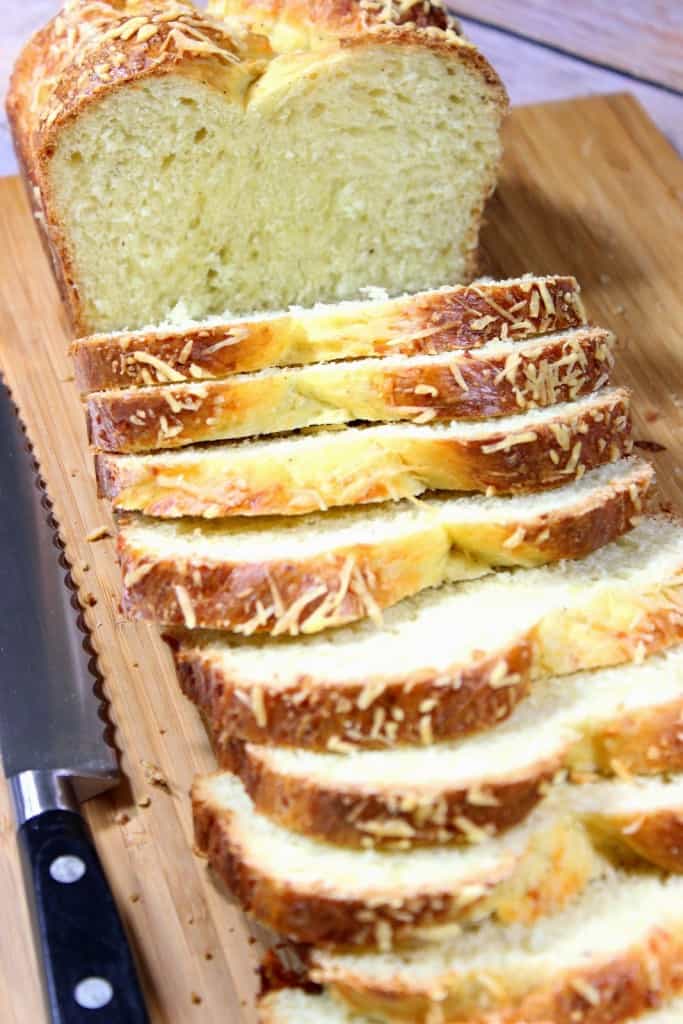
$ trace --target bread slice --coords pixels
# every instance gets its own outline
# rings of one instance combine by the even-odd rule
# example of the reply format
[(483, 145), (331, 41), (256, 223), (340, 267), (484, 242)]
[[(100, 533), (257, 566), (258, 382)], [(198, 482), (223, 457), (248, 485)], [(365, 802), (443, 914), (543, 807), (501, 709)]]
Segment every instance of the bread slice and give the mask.
[(143, 456), (97, 454), (96, 471), (100, 496), (109, 498), (118, 511), (139, 511), (158, 517), (202, 516), (208, 518), (232, 515), (297, 515), (329, 508), (416, 496), (430, 489), (522, 493), (561, 485), (588, 470), (631, 452), (629, 398), (625, 390), (605, 390), (578, 401), (499, 420), (438, 426), (403, 424), (319, 431), (307, 435), (169, 451)]
[(613, 359), (614, 335), (599, 328), (582, 328), (520, 342), (494, 342), (472, 352), (419, 356), (394, 356), (291, 368), (276, 368), (216, 380), (91, 393), (86, 399), (90, 443), (104, 451), (132, 452), (177, 447), (198, 442), (237, 438), (354, 421), (410, 421), (418, 424), (511, 415), (525, 410), (570, 401), (600, 388), (608, 381)]
[(246, 20), (219, 21), (177, 0), (67, 4), (61, 14), (28, 42), (15, 67), (8, 99), (10, 121), (40, 222), (47, 235), (77, 335), (160, 323), (182, 308), (186, 317), (201, 318), (230, 309), (235, 314), (358, 297), (366, 285), (377, 285), (394, 294), (469, 280), (473, 275), (482, 208), (495, 183), (501, 149), (500, 126), (507, 104), (504, 87), (482, 55), (445, 23), (441, 4), (426, 4), (418, 26), (391, 13), (371, 12), (363, 0), (352, 0), (358, 25), (341, 43), (333, 31), (324, 46), (278, 55), (263, 36), (250, 34)]
[[(589, 885), (580, 898), (556, 915), (542, 919), (530, 927), (489, 922), (450, 937), (441, 929), (435, 929), (432, 942), (425, 937), (411, 948), (383, 955), (313, 951), (313, 978), (326, 984), (351, 1007), (373, 1020), (404, 1021), (414, 1024), (476, 1020), (480, 1024), (577, 1024), (616, 1024), (633, 1018), (680, 993), (683, 987), (683, 877), (616, 872)], [(364, 1024), (364, 1019), (349, 1018), (355, 1024)], [(264, 1014), (268, 1024), (279, 1020)]]
[(494, 340), (516, 340), (581, 326), (587, 321), (576, 278), (563, 276), (527, 277), (497, 282), (479, 281), (469, 286), (446, 287), (390, 299), (385, 296), (360, 302), (346, 302), (236, 319), (212, 318), (197, 322), (170, 323), (134, 331), (95, 335), (77, 340), (71, 347), (77, 384), (83, 392), (171, 383), (186, 380), (209, 379), (276, 366), (291, 366), (342, 359), (390, 355), (435, 355), (448, 351), (474, 349)]
[(561, 907), (593, 878), (609, 869), (609, 863), (595, 848), (589, 836), (560, 800), (550, 799), (524, 822), (498, 839), (483, 838), (476, 846), (426, 848), (403, 851), (345, 850), (286, 830), (256, 812), (244, 788), (235, 775), (225, 772), (196, 778), (192, 792), (196, 845), (242, 905), (257, 921), (296, 941), (332, 946), (377, 946), (385, 950), (415, 928), (453, 921), (475, 920), (494, 914), (500, 921), (529, 921)]
[(201, 708), (213, 732), (218, 749), (230, 738), (343, 752), (352, 746), (383, 747), (399, 743), (424, 744), (453, 739), (492, 725), (504, 718), (528, 691), (530, 679), (637, 660), (683, 640), (683, 528), (675, 521), (658, 516), (640, 523), (630, 534), (579, 561), (528, 570), (503, 571), (480, 581), (451, 585), (404, 600), (386, 613), (382, 627), (367, 621), (309, 637), (250, 638), (249, 642), (217, 633), (180, 630), (172, 640), (182, 688)]
[[(379, 1024), (389, 1018), (358, 1014), (326, 992), (315, 994), (302, 988), (284, 988), (267, 994), (259, 1002), (259, 1024)], [(635, 1017), (629, 1016), (627, 1022), (622, 1015), (623, 1008), (618, 1006), (599, 1017), (601, 1024), (614, 1024), (618, 1021), (623, 1021), (627, 1024), (680, 1024), (683, 1020), (683, 998), (677, 998), (656, 1009), (649, 1009)], [(585, 998), (580, 1005), (581, 980), (576, 978), (578, 988), (570, 989), (568, 994), (572, 1008), (569, 1016), (553, 1017), (553, 1024), (565, 1024), (568, 1020), (572, 1023), (591, 1020), (586, 1014), (591, 1008), (590, 1000)], [(524, 1021), (514, 1011), (511, 1016), (497, 1016), (495, 1020), (501, 1024), (531, 1024), (532, 1018), (525, 1015)], [(649, 1005), (643, 988), (633, 1000), (637, 1007)], [(480, 1024), (487, 1019), (478, 1016), (477, 1020)], [(592, 994), (591, 989), (586, 988), (585, 994)]]
[(626, 532), (640, 518), (654, 474), (650, 465), (639, 460), (625, 460), (596, 469), (560, 489), (515, 497), (432, 497), (415, 505), (408, 502), (287, 519), (165, 520), (126, 516), (119, 520), (118, 547), (124, 582), (122, 605), (127, 616), (166, 624), (231, 630), (246, 635), (258, 632), (293, 636), (347, 623), (369, 615), (380, 622), (381, 610), (412, 594), (443, 582), (474, 578), (500, 566), (535, 566), (566, 558), (579, 558)]
[(683, 771), (683, 646), (641, 663), (539, 681), (524, 702), (497, 728), (451, 744), (338, 754), (238, 742), (222, 746), (222, 765), (239, 774), (257, 810), (287, 828), (343, 846), (401, 848), (428, 843), (468, 842), (484, 828), (492, 835), (518, 824), (546, 795), (549, 783), (560, 775), (581, 782), (603, 775), (627, 778), (634, 773), (646, 775)]
[[(313, 993), (310, 986), (308, 991), (304, 988), (284, 988), (269, 993), (259, 1000), (259, 1024), (381, 1024), (390, 1018), (382, 1016), (368, 1016), (358, 1013), (327, 992)], [(590, 1000), (594, 987), (577, 976), (574, 985), (562, 990), (565, 1007), (568, 1002), (570, 1008), (560, 1007), (561, 1017), (553, 1016), (551, 1024), (563, 1024), (597, 1020), (602, 1024), (615, 1024), (622, 1021), (626, 1024), (680, 1024), (683, 1020), (683, 998), (675, 998), (656, 1009), (646, 1009), (644, 1013), (638, 1012), (640, 1007), (650, 1006), (650, 999), (643, 984), (633, 995), (633, 1008), (638, 1018), (630, 1016), (626, 1019), (622, 1015), (626, 1008), (624, 999), (612, 1000), (613, 1006), (597, 1004), (602, 1016), (590, 1018), (593, 1005)], [(495, 1018), (478, 1015), (476, 1019), (479, 1024), (529, 1024), (538, 1019), (529, 1017), (525, 1011), (524, 1020), (514, 1011), (504, 1016), (496, 1014)], [(612, 986), (620, 980), (616, 971)], [(438, 1020), (438, 1010), (431, 1019)], [(654, 998), (660, 999), (659, 991)]]
[(589, 880), (610, 871), (610, 864), (635, 855), (642, 861), (679, 872), (683, 871), (683, 781), (601, 782), (594, 785), (556, 787), (540, 807), (504, 835), (491, 838), (480, 828), (469, 846), (434, 846), (402, 850), (346, 849), (289, 831), (256, 811), (240, 781), (228, 771), (197, 779), (192, 790), (197, 848), (207, 853), (212, 868), (223, 878), (239, 901), (257, 920), (296, 941), (333, 946), (376, 946), (386, 953), (394, 942), (403, 942), (416, 929), (456, 921), (477, 921), (494, 914), (501, 922), (527, 922), (555, 912), (584, 888)]

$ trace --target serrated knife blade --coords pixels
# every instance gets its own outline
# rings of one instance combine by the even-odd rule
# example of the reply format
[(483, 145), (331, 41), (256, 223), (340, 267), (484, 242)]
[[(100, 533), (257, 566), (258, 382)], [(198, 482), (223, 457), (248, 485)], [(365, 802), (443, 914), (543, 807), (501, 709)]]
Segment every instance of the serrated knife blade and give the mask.
[(114, 786), (120, 778), (115, 751), (107, 742), (95, 658), (46, 492), (7, 387), (0, 383), (0, 741), (0, 751), (15, 810), (23, 872), (41, 966), (48, 1018), (55, 1024), (82, 1024), (99, 1021), (109, 1024), (143, 1024), (147, 1019), (134, 965), (123, 927), (96, 851), (79, 811), (79, 802)]

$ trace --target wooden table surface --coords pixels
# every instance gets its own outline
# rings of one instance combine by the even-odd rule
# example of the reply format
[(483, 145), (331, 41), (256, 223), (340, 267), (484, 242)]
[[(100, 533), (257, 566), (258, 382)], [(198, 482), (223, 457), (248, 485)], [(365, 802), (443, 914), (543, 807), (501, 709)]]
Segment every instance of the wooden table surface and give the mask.
[[(601, 93), (632, 92), (669, 140), (683, 153), (683, 0), (596, 0), (582, 0), (561, 4), (554, 0), (450, 0), (449, 6), (461, 17), (468, 36), (477, 43), (502, 76), (514, 105), (542, 102)], [(59, 0), (6, 0), (0, 39), (0, 95), (4, 92), (14, 57), (29, 34), (47, 20), (60, 6)], [(17, 172), (3, 110), (0, 116), (0, 176)]]

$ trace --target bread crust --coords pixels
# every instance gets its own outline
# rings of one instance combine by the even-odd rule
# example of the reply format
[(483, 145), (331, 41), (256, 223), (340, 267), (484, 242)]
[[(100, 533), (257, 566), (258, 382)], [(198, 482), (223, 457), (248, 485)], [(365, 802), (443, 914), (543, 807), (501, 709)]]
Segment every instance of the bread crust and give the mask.
[(210, 729), (218, 756), (234, 738), (255, 743), (349, 752), (356, 746), (375, 750), (398, 744), (419, 745), (455, 739), (489, 727), (506, 718), (527, 693), (533, 679), (633, 661), (683, 641), (683, 588), (668, 584), (642, 592), (614, 593), (588, 601), (585, 606), (552, 611), (505, 650), (480, 654), (469, 664), (453, 666), (437, 674), (433, 669), (407, 674), (397, 669), (393, 675), (340, 681), (300, 678), (287, 685), (273, 685), (269, 679), (243, 679), (229, 674), (209, 645), (202, 645), (201, 634), (180, 630), (169, 636), (182, 691), (200, 708)]
[(207, 10), (219, 17), (242, 16), (261, 30), (270, 33), (280, 24), (284, 24), (291, 30), (299, 30), (298, 43), (303, 39), (309, 47), (325, 45), (329, 34), (335, 37), (353, 36), (373, 29), (383, 29), (400, 26), (422, 29), (430, 28), (463, 36), (458, 22), (439, 0), (417, 1), (411, 7), (381, 0), (317, 0), (313, 3), (300, 0), (211, 0)]
[(479, 437), (441, 437), (427, 426), (413, 428), (410, 435), (390, 436), (380, 428), (367, 427), (364, 431), (327, 431), (319, 434), (321, 444), (312, 451), (309, 439), (302, 438), (296, 449), (276, 442), (256, 454), (247, 446), (216, 445), (206, 450), (201, 460), (182, 458), (182, 453), (160, 454), (143, 459), (99, 453), (94, 457), (99, 495), (109, 499), (118, 511), (140, 511), (156, 517), (258, 515), (298, 515), (346, 505), (356, 505), (415, 496), (432, 489), (504, 493), (524, 493), (564, 485), (578, 474), (632, 453), (629, 393), (619, 390), (596, 395), (587, 404), (568, 405), (555, 419), (535, 425), (532, 432), (521, 417), (517, 428), (497, 431), (493, 424)]
[(667, 872), (683, 874), (683, 803), (644, 814), (635, 813), (609, 814), (598, 812), (588, 816), (587, 822), (610, 842), (623, 847), (637, 856)]
[(296, 309), (268, 319), (199, 323), (190, 327), (171, 327), (93, 336), (77, 340), (70, 346), (77, 384), (83, 393), (207, 378), (212, 379), (275, 366), (290, 366), (341, 359), (393, 355), (437, 355), (448, 351), (474, 349), (498, 338), (516, 340), (581, 326), (586, 320), (578, 285), (574, 277), (558, 276), (460, 286), (364, 305), (358, 310), (332, 306), (302, 317)]
[(630, 944), (626, 935), (623, 950), (584, 967), (560, 971), (555, 978), (542, 981), (520, 996), (515, 991), (515, 978), (507, 984), (503, 973), (480, 975), (470, 972), (464, 976), (455, 974), (441, 978), (431, 997), (425, 989), (410, 989), (398, 982), (374, 985), (349, 971), (313, 966), (312, 976), (316, 981), (328, 983), (331, 990), (358, 1013), (386, 1015), (387, 1019), (415, 1024), (429, 1024), (433, 1021), (475, 1021), (479, 1024), (550, 1024), (622, 1024), (663, 1003), (683, 990), (683, 924), (670, 928), (654, 927), (643, 941)]
[[(177, 0), (140, 1), (127, 5), (84, 0), (69, 4), (30, 40), (15, 63), (7, 100), (8, 119), (34, 215), (44, 235), (53, 268), (76, 337), (97, 331), (96, 314), (83, 290), (75, 253), (60, 219), (50, 176), (50, 162), (59, 143), (61, 131), (79, 115), (112, 92), (150, 77), (178, 74), (198, 78), (241, 103), (248, 90), (275, 56), (265, 36), (250, 34)], [(472, 70), (479, 77), (500, 120), (507, 109), (507, 96), (498, 76), (474, 47), (461, 40), (452, 30), (388, 24), (361, 30), (339, 42), (332, 37), (328, 46), (397, 45), (429, 49)], [(496, 167), (481, 184), (481, 208), (474, 213), (465, 259), (467, 271), (473, 273), (481, 209), (495, 184)]]
[(554, 819), (547, 827), (535, 833), (519, 851), (505, 850), (494, 868), (471, 873), (447, 887), (390, 887), (374, 896), (341, 891), (299, 879), (284, 884), (251, 856), (244, 830), (248, 830), (248, 817), (241, 821), (211, 797), (211, 776), (197, 779), (191, 791), (196, 848), (207, 855), (211, 867), (225, 883), (246, 912), (263, 924), (295, 941), (327, 947), (389, 947), (416, 928), (493, 915), (504, 921), (530, 922), (561, 907), (584, 888), (602, 866), (584, 832), (568, 819)]
[[(630, 774), (650, 775), (681, 772), (683, 764), (683, 736), (680, 729), (683, 696), (654, 708), (648, 707), (601, 722), (574, 742), (563, 736), (555, 752), (502, 775), (494, 763), (489, 773), (458, 783), (447, 778), (431, 780), (410, 790), (400, 783), (369, 784), (360, 777), (352, 784), (314, 775), (287, 774), (270, 755), (270, 747), (228, 739), (219, 752), (221, 766), (239, 775), (257, 810), (284, 827), (325, 841), (348, 847), (406, 848), (428, 844), (471, 842), (482, 828), (492, 835), (503, 832), (524, 820), (546, 795), (555, 778), (570, 769), (570, 777), (582, 781), (596, 772), (612, 777)], [(671, 810), (642, 819), (634, 833), (629, 831), (633, 818), (610, 818), (609, 831), (625, 846), (668, 871), (683, 872), (683, 812)], [(577, 746), (584, 746), (581, 773), (571, 774)], [(666, 733), (679, 722), (675, 742), (665, 743)], [(586, 747), (598, 755), (592, 762), (585, 752)], [(665, 727), (663, 737), (656, 732), (656, 722)], [(609, 744), (610, 756), (603, 760), (605, 745)], [(628, 733), (622, 744), (619, 739), (622, 730)], [(653, 750), (661, 751), (655, 760), (651, 755)]]
[(89, 440), (94, 447), (105, 452), (136, 452), (178, 447), (194, 443), (276, 433), (303, 428), (356, 421), (409, 421), (420, 424), (505, 416), (582, 397), (607, 384), (613, 363), (614, 335), (594, 327), (566, 335), (551, 335), (497, 351), (483, 349), (439, 356), (409, 357), (396, 363), (390, 360), (359, 360), (322, 367), (316, 366), (273, 370), (217, 380), (92, 393), (86, 399)]
[(374, 616), (403, 598), (448, 581), (471, 578), (499, 566), (535, 566), (565, 559), (580, 558), (627, 532), (643, 512), (654, 475), (650, 464), (641, 463), (595, 492), (545, 514), (500, 522), (484, 511), (480, 522), (449, 522), (447, 513), (438, 520), (438, 510), (428, 505), (423, 521), (412, 523), (408, 534), (361, 543), (330, 545), (306, 557), (287, 549), (287, 536), (283, 531), (281, 555), (271, 560), (208, 558), (168, 545), (163, 556), (150, 551), (136, 535), (137, 517), (119, 517), (117, 548), (123, 576), (122, 610), (129, 618), (154, 621), (167, 625), (229, 630), (246, 635), (261, 633), (296, 636)]
[(537, 761), (525, 769), (465, 785), (450, 784), (418, 786), (412, 792), (397, 786), (371, 787), (359, 780), (358, 786), (339, 787), (318, 778), (280, 773), (268, 755), (269, 747), (228, 740), (220, 751), (220, 766), (239, 775), (257, 810), (286, 828), (324, 841), (351, 848), (403, 849), (423, 845), (470, 842), (484, 830), (491, 835), (502, 833), (522, 822), (541, 801), (562, 763), (562, 750), (554, 757)]

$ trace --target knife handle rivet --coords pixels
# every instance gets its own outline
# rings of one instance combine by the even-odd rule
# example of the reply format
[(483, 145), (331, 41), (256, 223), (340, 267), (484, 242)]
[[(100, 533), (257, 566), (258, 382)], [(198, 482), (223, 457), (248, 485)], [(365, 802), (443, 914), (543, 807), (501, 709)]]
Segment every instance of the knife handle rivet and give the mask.
[(101, 977), (93, 976), (82, 979), (74, 988), (74, 997), (79, 1006), (86, 1009), (99, 1009), (108, 1004), (113, 996), (113, 989), (109, 981)]
[(49, 872), (51, 877), (56, 881), (63, 884), (71, 884), (81, 879), (86, 871), (86, 866), (84, 861), (80, 857), (72, 855), (63, 855), (54, 859), (49, 866)]

